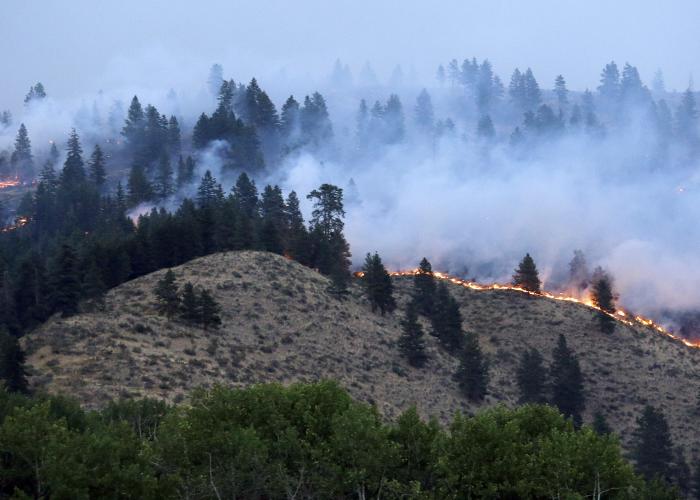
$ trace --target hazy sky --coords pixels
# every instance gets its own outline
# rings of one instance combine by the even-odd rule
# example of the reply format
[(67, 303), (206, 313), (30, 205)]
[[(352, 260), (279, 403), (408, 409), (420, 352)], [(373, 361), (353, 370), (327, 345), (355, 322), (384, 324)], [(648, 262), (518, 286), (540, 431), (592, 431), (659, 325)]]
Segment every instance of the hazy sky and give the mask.
[(229, 77), (245, 80), (254, 74), (272, 76), (283, 68), (291, 75), (326, 75), (337, 56), (357, 70), (368, 59), (382, 77), (398, 62), (406, 71), (412, 66), (426, 79), (431, 78), (438, 63), (454, 58), (488, 57), (506, 82), (514, 66), (531, 66), (543, 86), (550, 87), (552, 78), (561, 71), (574, 88), (595, 87), (601, 67), (610, 59), (636, 64), (647, 81), (658, 67), (663, 68), (669, 88), (685, 88), (691, 73), (700, 74), (700, 36), (696, 25), (700, 17), (699, 0), (586, 0), (471, 1), (305, 0), (242, 1), (228, 0), (121, 0), (115, 3), (92, 0), (0, 0), (0, 26), (2, 66), (0, 85), (0, 107), (14, 108), (33, 82), (41, 80), (54, 97), (76, 96), (85, 92), (131, 86), (176, 87), (202, 81), (211, 62), (222, 62)]

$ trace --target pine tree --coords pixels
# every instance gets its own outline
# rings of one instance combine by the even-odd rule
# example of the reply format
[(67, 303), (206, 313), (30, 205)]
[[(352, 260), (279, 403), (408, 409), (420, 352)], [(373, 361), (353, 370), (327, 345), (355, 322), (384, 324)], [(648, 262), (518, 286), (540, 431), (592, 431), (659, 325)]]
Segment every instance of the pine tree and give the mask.
[(367, 254), (363, 269), (363, 273), (362, 282), (373, 312), (375, 312), (378, 307), (382, 315), (386, 312), (391, 312), (396, 308), (396, 304), (393, 294), (393, 285), (389, 274), (383, 264), (379, 256), (375, 251), (374, 255)]
[(601, 74), (598, 90), (601, 96), (606, 102), (609, 105), (615, 102), (619, 99), (620, 91), (620, 76), (619, 69), (614, 61), (605, 66)]
[(160, 158), (156, 172), (154, 185), (155, 195), (161, 199), (165, 199), (174, 193), (173, 172), (171, 165), (169, 156), (167, 154), (163, 153)]
[(181, 151), (181, 132), (178, 120), (174, 115), (171, 115), (168, 122), (167, 137), (168, 147), (170, 155), (179, 155)]
[(83, 297), (87, 299), (91, 304), (101, 309), (104, 305), (104, 296), (107, 288), (102, 278), (102, 273), (97, 264), (94, 258), (90, 258), (83, 274), (81, 289)]
[(485, 141), (492, 141), (495, 137), (495, 129), (491, 117), (488, 115), (483, 115), (479, 120), (477, 126), (477, 136)]
[(34, 174), (34, 170), (33, 157), (31, 151), (31, 143), (28, 134), (27, 129), (23, 123), (21, 123), (14, 144), (14, 150), (11, 156), (10, 162), (15, 171), (14, 174), (24, 179), (31, 179)]
[(418, 269), (414, 277), (414, 282), (413, 299), (415, 302), (418, 313), (428, 317), (432, 316), (434, 308), (434, 304), (436, 289), (436, 284), (431, 265), (425, 257), (421, 261)]
[(557, 346), (553, 351), (550, 373), (552, 392), (552, 404), (556, 406), (566, 418), (572, 418), (575, 426), (580, 427), (582, 420), (581, 415), (585, 406), (585, 400), (582, 374), (579, 363), (574, 354), (569, 348), (564, 337), (560, 333)]
[(210, 92), (213, 96), (217, 96), (219, 92), (224, 81), (223, 76), (223, 67), (219, 64), (213, 64), (210, 69), (209, 75), (207, 81), (207, 85)]
[(432, 313), (430, 318), (434, 336), (438, 338), (441, 343), (449, 352), (453, 353), (458, 351), (462, 345), (463, 339), (462, 322), (462, 318), (458, 303), (451, 294), (445, 283), (440, 283), (437, 288), (434, 298)]
[(602, 332), (610, 334), (614, 332), (615, 328), (615, 321), (610, 315), (615, 313), (616, 310), (614, 302), (614, 296), (612, 290), (611, 281), (608, 275), (604, 273), (599, 278), (594, 281), (592, 293), (592, 300), (594, 304), (602, 310), (599, 314), (600, 323)]
[(399, 339), (398, 346), (402, 355), (408, 360), (409, 364), (417, 368), (422, 368), (425, 364), (428, 358), (425, 350), (425, 343), (423, 339), (423, 331), (418, 319), (417, 308), (414, 301), (410, 301), (407, 305), (406, 309), (405, 316), (401, 323), (402, 327), (402, 334)]
[(154, 291), (157, 302), (157, 308), (160, 313), (166, 315), (170, 320), (180, 309), (180, 299), (175, 275), (171, 269), (170, 268), (156, 284)]
[(282, 108), (280, 120), (280, 126), (283, 138), (289, 140), (297, 135), (299, 131), (300, 121), (299, 123), (300, 111), (299, 103), (295, 100), (293, 96), (290, 96), (285, 103)]
[(81, 285), (78, 277), (77, 260), (74, 250), (70, 246), (63, 244), (57, 255), (50, 278), (51, 288), (51, 297), (52, 309), (61, 313), (62, 317), (68, 317), (77, 313), (79, 302), (81, 295)]
[(555, 80), (555, 87), (554, 91), (557, 97), (558, 104), (561, 111), (567, 108), (568, 102), (568, 91), (565, 79), (562, 75), (558, 75)]
[(134, 96), (129, 107), (125, 124), (121, 132), (134, 153), (142, 147), (144, 141), (145, 121), (145, 117), (143, 109), (139, 101), (137, 96)]
[(649, 480), (658, 475), (669, 483), (673, 477), (672, 465), (673, 461), (673, 445), (667, 421), (662, 411), (650, 405), (646, 405), (642, 413), (637, 419), (637, 427), (634, 432), (632, 455), (636, 463), (637, 471)]
[(91, 181), (100, 189), (105, 185), (106, 178), (105, 159), (102, 151), (99, 145), (95, 145), (94, 149), (89, 162), (89, 176)]
[(178, 160), (177, 175), (177, 187), (180, 188), (185, 186), (189, 184), (194, 180), (195, 168), (195, 163), (191, 156), (187, 156), (185, 160), (181, 155)]
[(520, 263), (518, 269), (515, 270), (512, 283), (514, 286), (519, 287), (531, 292), (539, 294), (542, 290), (540, 288), (541, 284), (536, 266), (533, 259), (528, 253)]
[(464, 339), (460, 359), (460, 364), (455, 377), (458, 382), (460, 388), (468, 399), (475, 402), (482, 402), (486, 395), (489, 378), (489, 364), (482, 352), (475, 334), (469, 332), (464, 335)]
[(592, 428), (597, 434), (602, 436), (612, 434), (613, 430), (609, 425), (603, 413), (599, 411), (596, 411), (593, 416)]
[(543, 358), (537, 349), (531, 348), (522, 354), (516, 373), (517, 384), (520, 392), (520, 397), (519, 401), (521, 404), (532, 403), (542, 403), (546, 400), (545, 389), (547, 373), (544, 364)]
[(84, 167), (84, 162), (82, 156), (82, 149), (79, 138), (74, 128), (68, 140), (66, 159), (60, 177), (60, 183), (63, 188), (68, 189), (75, 189), (81, 185), (86, 179), (86, 173)]
[(324, 274), (331, 276), (335, 274), (346, 275), (346, 282), (349, 278), (350, 256), (349, 246), (343, 235), (344, 222), (343, 189), (330, 184), (323, 184), (318, 188), (307, 195), (307, 199), (313, 200), (313, 207), (310, 228), (311, 237), (316, 248), (316, 267)]
[(287, 223), (287, 243), (286, 254), (293, 259), (305, 265), (309, 265), (310, 252), (309, 245), (309, 237), (299, 205), (299, 200), (295, 192), (291, 191), (288, 196), (285, 207), (285, 212)]
[(28, 392), (28, 386), (24, 366), (25, 356), (16, 337), (9, 334), (5, 329), (0, 326), (0, 388), (3, 387), (10, 392), (15, 392), (24, 393)]
[(434, 124), (434, 115), (432, 102), (430, 96), (426, 90), (427, 89), (422, 89), (417, 98), (415, 110), (415, 120), (417, 125), (424, 131), (428, 132), (432, 131)]
[(197, 190), (197, 202), (200, 208), (210, 208), (215, 206), (222, 201), (223, 195), (221, 187), (212, 175), (210, 170), (207, 170), (204, 175)]
[(691, 144), (697, 140), (698, 130), (697, 123), (699, 115), (695, 97), (692, 89), (688, 88), (684, 94), (678, 107), (676, 113), (676, 128), (679, 136)]
[(335, 297), (337, 299), (343, 301), (349, 293), (348, 284), (349, 279), (348, 274), (341, 269), (335, 267), (330, 274), (330, 282), (327, 288), (328, 293)]
[(208, 290), (204, 289), (200, 294), (198, 308), (199, 306), (199, 320), (203, 328), (207, 330), (210, 328), (217, 329), (221, 324), (221, 318), (220, 316), (221, 308), (219, 304)]
[(191, 282), (187, 282), (184, 286), (180, 303), (180, 316), (184, 321), (192, 324), (196, 324), (200, 321), (199, 302), (194, 286)]
[(132, 164), (128, 179), (127, 185), (129, 204), (132, 206), (151, 200), (153, 196), (153, 189), (140, 162), (136, 162)]

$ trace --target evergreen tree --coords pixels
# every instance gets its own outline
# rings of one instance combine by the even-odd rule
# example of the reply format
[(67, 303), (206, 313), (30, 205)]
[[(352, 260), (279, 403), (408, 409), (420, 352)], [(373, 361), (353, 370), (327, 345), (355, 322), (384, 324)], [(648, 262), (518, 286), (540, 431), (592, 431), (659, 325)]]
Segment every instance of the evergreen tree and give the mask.
[(213, 97), (218, 95), (223, 82), (224, 84), (223, 73), (223, 67), (219, 64), (213, 64), (210, 69), (209, 75), (207, 81), (207, 85), (210, 92)]
[(187, 282), (184, 286), (180, 303), (180, 317), (186, 322), (193, 324), (197, 324), (200, 320), (200, 310), (199, 301), (194, 286), (191, 282)]
[(672, 483), (677, 486), (684, 498), (688, 498), (691, 492), (692, 484), (691, 472), (685, 457), (683, 447), (679, 446), (674, 449), (674, 460), (672, 466)]
[(34, 172), (33, 157), (31, 151), (31, 143), (29, 139), (27, 129), (23, 123), (21, 123), (14, 144), (14, 150), (11, 156), (10, 162), (14, 170), (14, 174), (24, 179), (32, 179)]
[(210, 208), (215, 206), (221, 202), (223, 198), (223, 193), (220, 185), (212, 175), (210, 170), (207, 170), (203, 176), (197, 191), (197, 202), (199, 207), (204, 208)]
[(555, 87), (554, 91), (557, 97), (558, 104), (560, 110), (564, 110), (568, 105), (568, 91), (565, 79), (562, 75), (558, 75), (555, 80)]
[(475, 334), (469, 332), (464, 335), (463, 347), (461, 352), (459, 368), (456, 374), (456, 379), (462, 391), (468, 399), (475, 402), (479, 402), (483, 401), (487, 393), (487, 388), (489, 380), (489, 364), (481, 350), (478, 340)]
[(512, 284), (517, 287), (519, 287), (531, 292), (539, 294), (542, 290), (540, 288), (541, 284), (536, 266), (533, 259), (528, 253), (520, 263), (513, 276)]
[(619, 69), (614, 61), (605, 66), (601, 74), (600, 81), (600, 85), (597, 87), (599, 92), (608, 105), (615, 102), (619, 99), (620, 91), (620, 76)]
[(28, 392), (28, 386), (24, 366), (25, 360), (25, 356), (16, 337), (9, 334), (5, 329), (0, 326), (0, 388), (4, 387), (9, 392), (15, 392), (24, 393)]
[(181, 132), (178, 120), (174, 115), (171, 115), (168, 122), (167, 137), (168, 147), (170, 155), (179, 155), (181, 151)]
[(323, 273), (327, 275), (345, 275), (349, 278), (350, 255), (349, 246), (343, 235), (344, 222), (343, 189), (330, 184), (323, 184), (318, 188), (307, 195), (307, 199), (313, 200), (312, 218), (310, 222), (311, 234), (315, 241), (316, 251), (316, 267)]
[(432, 313), (430, 318), (434, 336), (438, 338), (441, 343), (449, 352), (453, 353), (459, 350), (462, 345), (463, 338), (462, 325), (462, 318), (458, 303), (451, 294), (445, 283), (440, 283), (437, 288), (434, 298)]
[(104, 186), (106, 179), (106, 172), (104, 155), (99, 145), (95, 145), (94, 149), (89, 162), (89, 176), (91, 181), (100, 189)]
[(130, 206), (134, 206), (152, 199), (153, 195), (153, 189), (140, 162), (134, 162), (132, 165), (127, 183), (128, 197)]
[(637, 419), (637, 427), (634, 433), (634, 440), (632, 455), (636, 463), (637, 471), (649, 480), (657, 476), (669, 482), (673, 479), (673, 445), (667, 421), (662, 411), (650, 405), (646, 405), (642, 413)]
[(418, 313), (428, 317), (432, 316), (434, 308), (434, 304), (436, 289), (436, 284), (431, 265), (428, 260), (424, 257), (421, 261), (418, 269), (414, 276), (414, 284), (413, 297)]
[(583, 290), (588, 287), (590, 277), (588, 267), (584, 253), (580, 250), (574, 250), (574, 256), (569, 264), (569, 285), (579, 290)]
[(382, 315), (386, 312), (391, 312), (396, 308), (396, 304), (393, 294), (393, 284), (390, 276), (383, 264), (379, 256), (375, 251), (374, 255), (367, 254), (363, 269), (363, 274), (362, 281), (373, 312), (375, 312), (378, 307)]
[(68, 141), (66, 158), (60, 178), (60, 184), (65, 189), (75, 189), (81, 185), (86, 179), (86, 174), (84, 166), (84, 162), (82, 156), (82, 148), (80, 144), (79, 138), (74, 128), (71, 133)]
[(388, 144), (396, 144), (402, 141), (405, 133), (404, 117), (402, 105), (397, 94), (391, 94), (384, 109), (382, 117), (384, 123), (385, 141)]
[(157, 308), (160, 313), (166, 315), (170, 320), (180, 309), (180, 299), (175, 275), (171, 269), (170, 268), (156, 284), (154, 291), (157, 302)]
[(51, 301), (53, 310), (61, 313), (62, 317), (67, 317), (76, 314), (78, 310), (79, 301), (81, 296), (81, 288), (80, 281), (78, 277), (77, 260), (74, 250), (70, 246), (63, 244), (57, 255), (50, 278), (51, 288)]
[(557, 346), (553, 351), (550, 373), (552, 392), (552, 404), (556, 406), (566, 418), (572, 418), (575, 426), (579, 428), (582, 422), (581, 414), (585, 406), (585, 400), (583, 382), (583, 377), (578, 360), (568, 346), (565, 337), (560, 333)]
[(216, 329), (221, 325), (221, 318), (220, 316), (221, 308), (219, 304), (208, 290), (205, 289), (201, 291), (199, 299), (199, 320), (203, 328), (207, 330), (211, 328)]
[(698, 111), (695, 97), (692, 89), (688, 88), (684, 94), (678, 107), (676, 113), (676, 126), (678, 135), (691, 144), (697, 140), (697, 131)]
[(533, 110), (539, 106), (541, 102), (541, 91), (539, 85), (534, 76), (532, 70), (528, 67), (522, 78), (522, 93), (525, 106), (526, 109)]
[(173, 172), (171, 165), (169, 156), (167, 154), (163, 153), (160, 158), (157, 169), (155, 179), (154, 188), (156, 196), (163, 199), (168, 197), (174, 193)]
[(327, 288), (328, 293), (341, 301), (345, 299), (349, 293), (348, 284), (349, 279), (348, 274), (341, 269), (336, 267), (331, 270), (330, 277), (330, 282)]
[(545, 392), (546, 378), (547, 376), (543, 358), (537, 349), (531, 348), (522, 354), (516, 373), (516, 379), (520, 394), (519, 402), (522, 404), (531, 403), (543, 403), (546, 398)]
[(509, 85), (508, 92), (511, 102), (522, 110), (524, 110), (526, 106), (524, 88), (523, 76), (520, 70), (517, 67), (512, 74)]
[(121, 133), (125, 138), (131, 148), (132, 152), (139, 151), (143, 145), (145, 129), (145, 117), (143, 109), (139, 101), (137, 96), (134, 96), (129, 107), (126, 121)]
[(615, 328), (615, 321), (610, 315), (615, 313), (616, 310), (614, 302), (614, 296), (612, 290), (611, 281), (608, 275), (604, 273), (599, 278), (594, 281), (592, 293), (592, 300), (594, 304), (602, 310), (599, 314), (600, 323), (602, 332), (610, 334), (614, 332)]
[(242, 215), (250, 219), (256, 219), (259, 215), (259, 203), (257, 187), (254, 181), (249, 178), (247, 174), (243, 171), (239, 176), (232, 190), (233, 192), (233, 198), (238, 208)]
[(596, 411), (593, 416), (593, 420), (592, 427), (595, 432), (599, 435), (604, 436), (610, 434), (612, 434), (613, 430), (609, 425), (603, 413), (599, 411)]
[(104, 296), (107, 288), (102, 278), (102, 272), (98, 267), (95, 258), (90, 258), (84, 272), (81, 287), (83, 297), (89, 300), (91, 303), (101, 309), (104, 305)]
[(492, 141), (495, 137), (495, 129), (491, 117), (488, 115), (483, 115), (479, 120), (477, 126), (477, 136), (485, 141)]
[(417, 98), (415, 110), (415, 119), (416, 123), (423, 131), (430, 132), (432, 131), (434, 124), (434, 115), (432, 102), (430, 96), (426, 90), (427, 89), (422, 89)]
[(177, 177), (177, 187), (180, 188), (190, 184), (194, 180), (195, 168), (195, 163), (191, 156), (187, 156), (185, 160), (181, 155), (178, 160)]
[(280, 120), (280, 126), (283, 138), (290, 140), (298, 136), (300, 123), (299, 121), (300, 117), (300, 109), (299, 104), (291, 95), (286, 101), (282, 108)]
[(414, 301), (410, 301), (407, 305), (406, 309), (405, 316), (401, 323), (402, 327), (402, 334), (399, 339), (398, 346), (401, 353), (408, 361), (410, 365), (421, 369), (425, 364), (427, 360), (427, 355), (425, 351), (425, 343), (423, 339), (423, 331), (418, 319), (417, 308)]
[(309, 265), (309, 250), (308, 233), (304, 224), (304, 220), (299, 205), (299, 200), (295, 192), (291, 191), (288, 196), (285, 207), (285, 211), (287, 222), (287, 244), (286, 253), (293, 259), (305, 265)]

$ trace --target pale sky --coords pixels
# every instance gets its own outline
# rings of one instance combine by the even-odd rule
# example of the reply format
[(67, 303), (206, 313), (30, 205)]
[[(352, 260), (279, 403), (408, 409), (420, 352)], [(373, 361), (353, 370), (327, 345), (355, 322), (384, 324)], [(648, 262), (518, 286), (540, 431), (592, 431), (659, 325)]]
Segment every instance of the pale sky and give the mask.
[(1, 73), (0, 80), (0, 108), (16, 108), (32, 82), (42, 81), (52, 97), (75, 97), (98, 90), (131, 86), (174, 87), (202, 82), (211, 63), (220, 61), (231, 76), (274, 75), (284, 68), (287, 74), (325, 76), (338, 56), (357, 72), (367, 59), (383, 77), (399, 62), (406, 73), (412, 65), (423, 79), (431, 79), (438, 64), (453, 58), (489, 58), (506, 83), (514, 67), (532, 67), (542, 86), (547, 88), (558, 73), (563, 73), (573, 89), (595, 88), (602, 65), (614, 58), (621, 66), (626, 60), (639, 67), (642, 77), (649, 82), (655, 70), (662, 67), (669, 88), (685, 89), (691, 74), (700, 75), (700, 2), (696, 0), (585, 0), (511, 0), (390, 1), (386, 0), (264, 0), (250, 1), (222, 0), (121, 0), (115, 3), (96, 0), (0, 0)]

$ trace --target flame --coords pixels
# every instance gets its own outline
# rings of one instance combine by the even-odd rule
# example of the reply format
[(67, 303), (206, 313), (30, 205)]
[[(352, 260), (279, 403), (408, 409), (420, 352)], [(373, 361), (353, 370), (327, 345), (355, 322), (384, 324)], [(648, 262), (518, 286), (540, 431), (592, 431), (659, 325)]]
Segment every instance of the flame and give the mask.
[(5, 180), (0, 180), (0, 189), (4, 189), (12, 187), (20, 186), (20, 182), (19, 178), (15, 177), (16, 178), (12, 178)]
[(0, 233), (7, 233), (13, 231), (22, 227), (29, 223), (29, 218), (25, 217), (18, 217), (15, 221), (15, 223), (11, 225), (0, 228)]
[[(432, 272), (433, 276), (437, 279), (450, 282), (450, 283), (477, 291), (502, 290), (514, 291), (534, 296), (544, 297), (548, 299), (579, 304), (590, 308), (607, 315), (619, 322), (629, 326), (641, 326), (649, 328), (671, 339), (693, 348), (700, 348), (700, 340), (693, 341), (677, 336), (652, 320), (639, 315), (634, 315), (627, 311), (619, 309), (612, 313), (603, 310), (594, 304), (590, 297), (581, 299), (561, 293), (554, 293), (546, 291), (536, 293), (514, 285), (494, 283), (490, 284), (482, 284), (454, 277), (442, 272)], [(421, 273), (419, 269), (404, 271), (395, 271), (388, 274), (393, 277), (410, 277)], [(354, 275), (360, 278), (364, 276), (364, 272), (359, 272)]]

